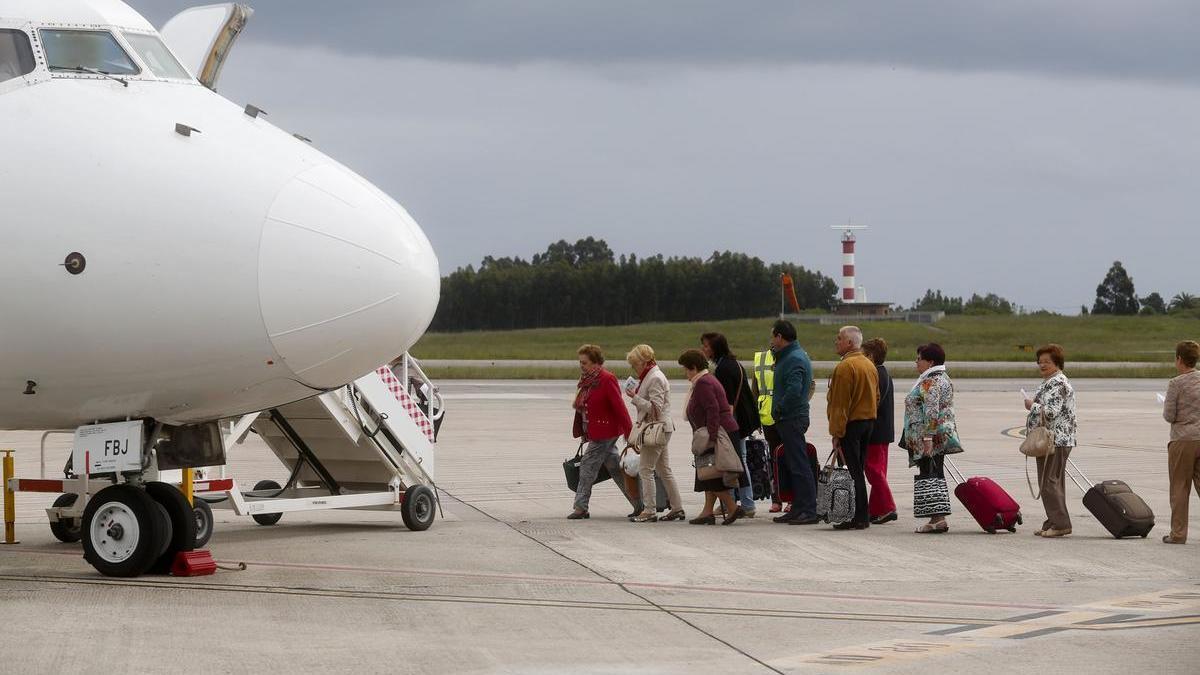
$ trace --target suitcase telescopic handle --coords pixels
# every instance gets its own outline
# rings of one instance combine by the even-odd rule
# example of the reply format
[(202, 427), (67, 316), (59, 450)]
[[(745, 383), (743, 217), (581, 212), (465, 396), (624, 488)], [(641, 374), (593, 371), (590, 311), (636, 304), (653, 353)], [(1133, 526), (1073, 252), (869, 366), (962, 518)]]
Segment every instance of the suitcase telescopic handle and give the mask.
[[(1089, 490), (1092, 483), (1077, 465), (1068, 457), (1067, 462), (1068, 466), (1064, 468), (1064, 472), (1080, 490), (1085, 493)], [(1076, 472), (1083, 483), (1075, 477)], [(1073, 468), (1074, 473), (1071, 472)]]
[(962, 484), (966, 482), (964, 474), (963, 474), (948, 456), (944, 456), (946, 465), (950, 466), (949, 476), (958, 484)]

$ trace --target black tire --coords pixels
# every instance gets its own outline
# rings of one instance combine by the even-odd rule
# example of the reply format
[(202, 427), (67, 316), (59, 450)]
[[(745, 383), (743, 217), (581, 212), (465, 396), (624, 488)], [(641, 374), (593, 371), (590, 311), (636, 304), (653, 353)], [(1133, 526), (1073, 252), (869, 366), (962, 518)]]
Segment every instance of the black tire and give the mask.
[[(276, 524), (282, 518), (282, 513), (268, 513), (266, 514), (252, 514), (252, 518), (259, 524), (265, 526), (270, 526)], [(254, 491), (265, 490), (282, 490), (281, 486), (276, 482), (272, 480), (261, 480), (255, 484)]]
[[(173, 529), (169, 515), (166, 509), (161, 503), (154, 501), (156, 515), (157, 513), (156, 523), (155, 538), (159, 543), (156, 557), (161, 557), (166, 551), (171, 542), (171, 537), (173, 533)], [(151, 566), (150, 573), (157, 573), (155, 569), (157, 563)]]
[(119, 484), (104, 488), (89, 500), (82, 517), (82, 538), (85, 560), (103, 575), (113, 577), (135, 577), (145, 572), (155, 560), (159, 545), (156, 537), (160, 526), (154, 500), (144, 490), (125, 484)]
[(207, 501), (198, 497), (193, 497), (193, 517), (195, 525), (195, 537), (194, 548), (198, 549), (204, 547), (210, 539), (213, 532), (214, 519), (211, 508)]
[(178, 553), (195, 549), (195, 519), (191, 505), (181, 491), (172, 485), (160, 482), (148, 482), (145, 487), (147, 494), (165, 510), (170, 526), (168, 542), (150, 569), (152, 573), (168, 574)]
[(436, 515), (436, 497), (431, 489), (424, 485), (412, 485), (405, 492), (401, 511), (403, 520), (407, 528), (414, 531), (425, 531), (432, 525)]
[[(80, 541), (82, 537), (80, 518), (67, 518), (50, 523), (50, 529), (56, 538), (65, 543), (75, 543)], [(52, 507), (67, 507), (72, 505), (76, 502), (78, 495), (70, 492), (59, 496), (53, 503)]]

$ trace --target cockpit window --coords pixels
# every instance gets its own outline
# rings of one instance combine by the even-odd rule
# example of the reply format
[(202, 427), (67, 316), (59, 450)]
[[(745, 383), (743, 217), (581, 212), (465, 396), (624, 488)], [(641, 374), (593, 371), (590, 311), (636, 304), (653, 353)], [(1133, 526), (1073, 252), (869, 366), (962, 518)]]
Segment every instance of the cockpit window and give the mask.
[(190, 75), (175, 58), (158, 37), (153, 35), (125, 32), (124, 37), (138, 54), (143, 62), (156, 76), (164, 78), (191, 79)]
[(0, 83), (5, 81), (26, 75), (35, 69), (34, 57), (28, 36), (22, 31), (6, 29), (0, 29)]
[(85, 72), (90, 70), (109, 75), (135, 75), (141, 72), (111, 34), (106, 31), (62, 30), (41, 29), (40, 34), (50, 71), (76, 71)]

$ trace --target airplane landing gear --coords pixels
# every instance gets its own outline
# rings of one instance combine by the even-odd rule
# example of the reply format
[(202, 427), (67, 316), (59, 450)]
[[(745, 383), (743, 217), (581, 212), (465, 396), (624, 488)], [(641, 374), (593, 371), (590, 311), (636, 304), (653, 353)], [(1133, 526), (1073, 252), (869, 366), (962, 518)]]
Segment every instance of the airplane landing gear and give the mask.
[(105, 576), (122, 577), (135, 577), (147, 571), (158, 555), (161, 542), (156, 534), (165, 528), (155, 502), (145, 490), (126, 484), (118, 484), (104, 488), (89, 501), (82, 517), (84, 558)]
[(194, 550), (196, 539), (196, 521), (193, 509), (183, 494), (173, 486), (163, 482), (147, 482), (144, 490), (164, 511), (164, 515), (169, 528), (165, 534), (164, 540), (160, 542), (160, 550), (158, 558), (150, 567), (150, 572), (160, 574), (168, 574), (178, 552)]

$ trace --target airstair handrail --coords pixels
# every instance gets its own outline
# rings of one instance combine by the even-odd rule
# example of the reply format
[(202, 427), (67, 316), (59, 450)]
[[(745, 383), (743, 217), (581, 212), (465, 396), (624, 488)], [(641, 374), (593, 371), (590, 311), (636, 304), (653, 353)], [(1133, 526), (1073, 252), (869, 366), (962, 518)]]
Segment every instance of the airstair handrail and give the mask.
[[(444, 407), (443, 400), (436, 386), (423, 370), (418, 360), (407, 352), (403, 355), (401, 379), (407, 389), (411, 391), (410, 381), (410, 371), (415, 374), (418, 380), (429, 387), (429, 394), (427, 402), (427, 416), (431, 422), (441, 418), (444, 413)], [(434, 412), (435, 400), (438, 404), (436, 413)]]

